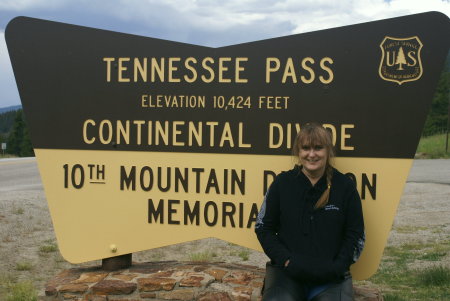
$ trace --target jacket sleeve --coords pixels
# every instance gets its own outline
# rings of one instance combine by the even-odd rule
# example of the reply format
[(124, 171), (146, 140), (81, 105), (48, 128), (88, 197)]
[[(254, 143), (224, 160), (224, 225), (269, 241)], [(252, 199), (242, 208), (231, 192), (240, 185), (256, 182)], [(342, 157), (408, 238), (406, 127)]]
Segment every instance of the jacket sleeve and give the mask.
[(352, 182), (351, 192), (348, 198), (348, 206), (346, 212), (346, 218), (342, 244), (339, 252), (333, 263), (333, 267), (337, 275), (343, 275), (349, 268), (359, 257), (365, 244), (364, 222), (361, 201), (358, 193)]
[(255, 230), (258, 239), (264, 251), (271, 260), (273, 264), (282, 266), (290, 257), (290, 252), (279, 239), (278, 233), (280, 226), (280, 197), (276, 178), (269, 188), (266, 194), (255, 224)]

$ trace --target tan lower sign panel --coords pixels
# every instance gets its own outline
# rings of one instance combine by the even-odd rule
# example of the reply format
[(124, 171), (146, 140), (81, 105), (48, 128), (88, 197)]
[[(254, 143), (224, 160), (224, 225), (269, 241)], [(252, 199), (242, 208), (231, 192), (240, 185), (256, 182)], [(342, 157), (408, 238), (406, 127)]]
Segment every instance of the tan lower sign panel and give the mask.
[[(248, 156), (228, 154), (154, 153), (135, 152), (119, 153), (111, 151), (82, 151), (37, 149), (36, 154), (60, 249), (64, 257), (71, 262), (77, 263), (210, 237), (214, 237), (257, 250), (262, 250), (254, 234), (255, 206), (259, 209), (263, 199), (264, 183), (270, 185), (274, 173), (290, 169), (295, 162), (291, 156)], [(376, 271), (386, 242), (412, 161), (407, 159), (335, 158), (335, 166), (345, 173), (351, 173), (356, 177), (358, 192), (364, 197), (362, 201), (366, 226), (367, 243), (361, 258), (352, 268), (356, 279), (365, 279)], [(116, 254), (111, 251), (112, 246), (117, 248)], [(80, 248), (90, 252), (79, 252)]]

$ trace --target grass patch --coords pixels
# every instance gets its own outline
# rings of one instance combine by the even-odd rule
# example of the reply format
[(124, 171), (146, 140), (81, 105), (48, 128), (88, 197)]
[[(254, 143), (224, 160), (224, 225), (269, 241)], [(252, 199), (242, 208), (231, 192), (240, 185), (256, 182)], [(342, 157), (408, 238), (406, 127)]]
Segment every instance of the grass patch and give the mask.
[(425, 230), (429, 229), (427, 227), (411, 226), (397, 226), (399, 227), (394, 227), (394, 230), (398, 232), (399, 233), (409, 234), (410, 233), (414, 233), (421, 230)]
[(412, 244), (405, 244), (401, 246), (397, 247), (392, 246), (385, 248), (384, 257), (384, 261), (387, 263), (393, 264), (397, 266), (406, 267), (407, 264), (415, 260), (419, 255), (421, 250), (424, 246), (419, 244), (415, 244), (411, 243)]
[(385, 294), (387, 295), (383, 295), (384, 301), (407, 301), (407, 300), (400, 296), (396, 294)]
[(414, 268), (414, 264), (418, 261), (440, 261), (450, 250), (450, 245), (448, 241), (442, 241), (438, 244), (425, 244), (411, 243), (393, 247), (395, 246), (386, 247), (378, 271), (369, 280), (373, 285), (383, 288), (384, 300), (388, 301), (415, 300), (427, 300), (431, 301), (440, 300), (447, 300), (450, 295), (450, 268), (439, 266), (423, 269)]
[(450, 268), (441, 266), (434, 266), (428, 268), (424, 270), (418, 271), (417, 275), (418, 281), (419, 279), (419, 284), (426, 286), (450, 286)]
[(22, 215), (24, 213), (24, 209), (22, 208), (15, 208), (14, 210), (13, 208), (13, 213), (17, 215)]
[(431, 230), (433, 231), (430, 231), (434, 234), (439, 234), (444, 232), (444, 229), (443, 228), (439, 228), (437, 227)]
[(13, 283), (17, 282), (16, 278), (17, 276), (10, 274), (0, 274), (0, 300), (4, 300), (6, 296), (7, 293), (9, 293), (9, 289)]
[(432, 261), (439, 261), (442, 257), (446, 256), (446, 252), (428, 252), (426, 253), (425, 253), (421, 256), (417, 258), (421, 260)]
[(448, 240), (446, 243), (445, 241), (442, 245), (440, 244), (434, 245), (428, 248), (427, 247), (418, 258), (419, 260), (434, 261), (438, 261), (445, 257), (450, 250), (448, 246), (450, 243)]
[(245, 250), (241, 250), (238, 254), (238, 255), (243, 261), (247, 261), (249, 258), (250, 252), (248, 250), (244, 249)]
[(189, 261), (202, 261), (200, 262), (208, 261), (212, 260), (212, 258), (217, 256), (218, 255), (210, 251), (204, 251), (206, 252), (201, 252), (188, 254)]
[(49, 253), (56, 252), (58, 249), (57, 245), (53, 243), (49, 244), (48, 244), (41, 246), (40, 245), (39, 252), (42, 253)]
[[(249, 260), (250, 252), (250, 251), (241, 247), (235, 249), (233, 249), (229, 251), (229, 255), (232, 256), (240, 257), (242, 261), (245, 261)], [(234, 246), (236, 246), (235, 244)]]
[(17, 263), (16, 264), (16, 270), (21, 271), (27, 271), (32, 270), (33, 267), (31, 263), (27, 262), (19, 262)]
[(441, 134), (425, 137), (421, 137), (416, 153), (420, 154), (420, 158), (431, 158), (429, 159), (438, 158), (450, 158), (450, 140), (449, 143), (449, 152), (445, 153), (446, 138), (446, 134)]
[(37, 301), (37, 293), (32, 283), (30, 282), (21, 282), (14, 284), (10, 285), (9, 289), (9, 293), (7, 294), (6, 301)]

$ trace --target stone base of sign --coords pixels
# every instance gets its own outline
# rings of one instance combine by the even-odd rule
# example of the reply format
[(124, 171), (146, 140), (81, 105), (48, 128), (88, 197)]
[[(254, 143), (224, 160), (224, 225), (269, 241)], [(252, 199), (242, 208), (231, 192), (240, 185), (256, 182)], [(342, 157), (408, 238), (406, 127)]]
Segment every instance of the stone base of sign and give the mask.
[[(265, 270), (254, 266), (216, 262), (187, 262), (168, 261), (162, 262), (134, 263), (130, 268), (108, 272), (99, 268), (80, 268), (65, 270), (49, 281), (39, 297), (39, 301), (142, 301), (175, 300), (226, 301), (261, 300), (261, 291)], [(355, 300), (366, 301), (379, 301), (383, 300), (379, 291), (374, 289), (355, 287)]]

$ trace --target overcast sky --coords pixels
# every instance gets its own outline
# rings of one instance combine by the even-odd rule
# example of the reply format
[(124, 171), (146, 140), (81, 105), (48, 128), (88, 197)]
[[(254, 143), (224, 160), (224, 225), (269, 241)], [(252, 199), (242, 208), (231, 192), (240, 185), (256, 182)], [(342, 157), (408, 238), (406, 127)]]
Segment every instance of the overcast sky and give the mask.
[(4, 31), (8, 21), (17, 16), (26, 16), (115, 31), (165, 39), (175, 41), (214, 47), (234, 44), (324, 29), (428, 11), (440, 11), (450, 17), (450, 0), (318, 0), (154, 0), (0, 0), (0, 108), (20, 104), (20, 100), (14, 78), (4, 38)]

